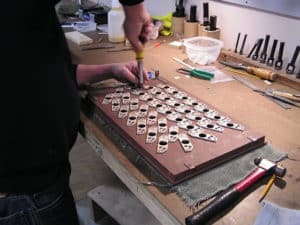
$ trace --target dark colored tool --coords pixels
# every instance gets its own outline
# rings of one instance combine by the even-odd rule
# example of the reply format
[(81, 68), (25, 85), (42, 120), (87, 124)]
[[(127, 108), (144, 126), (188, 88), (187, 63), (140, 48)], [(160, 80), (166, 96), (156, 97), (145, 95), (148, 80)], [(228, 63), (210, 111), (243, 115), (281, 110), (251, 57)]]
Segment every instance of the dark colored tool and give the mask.
[(254, 161), (255, 165), (258, 167), (243, 180), (235, 185), (229, 188), (222, 193), (218, 196), (210, 203), (199, 211), (190, 216), (185, 219), (186, 225), (201, 225), (205, 224), (210, 221), (213, 217), (226, 210), (233, 204), (237, 202), (241, 198), (243, 194), (247, 189), (258, 181), (267, 176), (273, 175), (274, 174), (279, 177), (283, 177), (286, 173), (286, 169), (282, 167), (277, 165), (273, 162), (266, 159), (256, 158)]
[(196, 5), (192, 5), (190, 9), (190, 18), (189, 22), (197, 22), (196, 16), (197, 12), (197, 6)]
[(276, 62), (275, 63), (275, 68), (276, 70), (280, 70), (282, 69), (283, 61), (282, 56), (283, 58), (284, 47), (285, 43), (284, 42), (280, 42), (279, 52), (277, 58)]
[(208, 26), (209, 24), (209, 6), (208, 2), (204, 2), (203, 5), (203, 26)]
[(259, 41), (259, 39), (257, 39), (254, 45), (248, 55), (247, 58), (250, 58), (252, 54), (256, 48)]
[(291, 60), (288, 64), (286, 69), (286, 73), (289, 74), (293, 74), (296, 66), (295, 65), (296, 61), (300, 51), (300, 46), (297, 46), (294, 52), (293, 56)]
[(265, 63), (266, 61), (267, 56), (267, 52), (270, 36), (271, 35), (266, 35), (265, 39), (264, 44), (263, 50), (260, 56), (260, 63)]
[(277, 45), (278, 40), (276, 39), (275, 38), (272, 45), (272, 49), (271, 50), (270, 55), (267, 60), (267, 65), (269, 66), (273, 66), (274, 62), (274, 56)]
[(217, 29), (217, 25), (216, 27), (217, 23), (217, 16), (210, 16), (209, 30), (212, 31), (218, 30)]
[(244, 65), (232, 62), (222, 61), (219, 62), (222, 64), (236, 69), (240, 69), (248, 72), (249, 73), (266, 80), (274, 81), (277, 77), (277, 74), (270, 70), (268, 70), (260, 68), (248, 66), (244, 66)]
[(244, 37), (241, 48), (239, 52), (240, 55), (243, 55), (243, 50), (246, 42), (247, 36), (247, 34), (245, 34)]
[[(139, 52), (136, 52), (136, 57), (138, 68), (138, 76), (139, 80), (138, 83), (138, 87), (143, 88), (144, 79), (143, 74), (143, 70), (144, 66), (143, 64), (144, 54), (144, 50), (143, 50)], [(144, 36), (139, 36), (139, 39), (142, 43), (143, 45), (146, 41), (146, 40)]]
[(257, 45), (255, 51), (255, 52), (252, 57), (253, 60), (257, 60), (259, 56), (259, 52), (262, 44), (263, 43), (263, 39), (261, 38), (259, 39), (258, 40)]
[(193, 77), (200, 78), (198, 79), (211, 80), (214, 76), (215, 75), (209, 72), (197, 69), (193, 69), (191, 70), (183, 68), (179, 68), (181, 69), (177, 69), (176, 71), (183, 74), (187, 74)]
[(236, 43), (234, 52), (237, 53), (237, 50), (238, 46), (241, 33), (239, 32), (238, 34)]
[(183, 5), (183, 0), (179, 0), (179, 2), (176, 0), (176, 10), (173, 14), (174, 17), (185, 17), (185, 9)]

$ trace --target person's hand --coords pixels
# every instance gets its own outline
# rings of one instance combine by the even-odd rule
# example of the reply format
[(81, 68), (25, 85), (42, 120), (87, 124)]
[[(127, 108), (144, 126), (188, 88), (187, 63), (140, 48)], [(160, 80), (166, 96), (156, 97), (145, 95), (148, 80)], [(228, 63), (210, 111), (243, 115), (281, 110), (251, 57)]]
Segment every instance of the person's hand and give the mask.
[(149, 37), (153, 29), (153, 24), (149, 15), (149, 14), (146, 9), (143, 2), (136, 5), (130, 6), (124, 6), (125, 18), (124, 25), (124, 29), (126, 36), (132, 45), (135, 51), (140, 53), (143, 49), (143, 44), (149, 40)]
[[(134, 84), (138, 84), (138, 70), (137, 63), (135, 62), (128, 62), (126, 63), (117, 63), (111, 64), (111, 70), (113, 78), (114, 78), (121, 82), (129, 82)], [(144, 84), (148, 82), (149, 80), (148, 76), (147, 75), (147, 71), (144, 67), (143, 74), (144, 80)]]

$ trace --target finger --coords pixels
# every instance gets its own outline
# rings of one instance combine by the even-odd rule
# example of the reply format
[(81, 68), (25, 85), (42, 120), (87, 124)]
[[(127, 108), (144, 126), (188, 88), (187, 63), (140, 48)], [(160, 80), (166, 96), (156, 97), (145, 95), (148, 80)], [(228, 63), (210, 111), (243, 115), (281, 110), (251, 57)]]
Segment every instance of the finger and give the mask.
[(122, 74), (122, 79), (125, 79), (131, 83), (136, 84), (138, 83), (138, 79), (130, 70), (126, 69), (125, 68), (123, 75)]
[(143, 73), (144, 81), (148, 82), (149, 81), (148, 72), (146, 68), (143, 68)]

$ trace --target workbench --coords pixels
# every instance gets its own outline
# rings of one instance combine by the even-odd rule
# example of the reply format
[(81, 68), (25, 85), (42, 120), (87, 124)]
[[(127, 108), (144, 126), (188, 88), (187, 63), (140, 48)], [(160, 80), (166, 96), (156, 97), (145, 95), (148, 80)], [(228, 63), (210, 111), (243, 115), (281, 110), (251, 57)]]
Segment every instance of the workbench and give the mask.
[[(212, 84), (208, 81), (188, 77), (179, 74), (174, 71), (181, 66), (172, 60), (172, 56), (182, 59), (188, 58), (183, 50), (169, 45), (170, 39), (165, 37), (165, 42), (157, 47), (152, 47), (156, 41), (149, 42), (145, 49), (145, 57), (144, 64), (147, 69), (158, 68), (160, 72), (160, 77), (172, 82), (196, 96), (208, 102), (227, 114), (265, 135), (266, 141), (282, 151), (287, 153), (291, 159), (283, 160), (282, 165), (287, 168), (287, 173), (284, 178), (286, 185), (282, 190), (274, 185), (265, 199), (284, 207), (300, 210), (300, 194), (298, 190), (300, 178), (299, 172), (300, 168), (300, 108), (284, 109), (268, 99), (235, 81)], [(121, 152), (119, 148), (97, 125), (91, 117), (82, 111), (81, 118), (86, 134), (86, 140), (103, 160), (121, 180), (163, 225), (183, 224), (186, 217), (192, 214), (193, 210), (186, 206), (184, 202), (174, 193), (162, 193), (157, 187), (144, 185), (140, 183), (148, 181), (147, 177)], [(260, 186), (246, 197), (227, 214), (214, 224), (253, 224), (260, 209), (259, 199), (264, 186)], [(89, 64), (98, 64), (124, 62), (130, 60), (135, 60), (135, 55), (133, 51), (109, 52), (105, 49), (82, 51), (74, 43), (69, 43), (74, 63)], [(296, 92), (295, 90), (276, 82), (270, 87), (282, 90)], [(252, 83), (263, 88), (269, 87), (260, 79), (251, 79)], [(93, 34), (89, 36), (97, 40), (100, 35)], [(122, 44), (116, 44), (117, 48), (123, 48)], [(219, 67), (217, 62), (212, 65)]]

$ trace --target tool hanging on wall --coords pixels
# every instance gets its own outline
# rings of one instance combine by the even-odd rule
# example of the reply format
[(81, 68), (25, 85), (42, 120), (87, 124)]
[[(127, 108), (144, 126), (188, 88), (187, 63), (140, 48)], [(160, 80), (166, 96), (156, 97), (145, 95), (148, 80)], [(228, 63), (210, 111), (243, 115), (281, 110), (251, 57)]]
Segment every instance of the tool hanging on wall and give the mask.
[(209, 24), (209, 4), (208, 2), (204, 2), (203, 5), (203, 26), (208, 26)]
[(245, 34), (244, 37), (241, 48), (240, 49), (239, 54), (242, 55), (243, 55), (243, 52), (246, 41), (247, 37), (247, 34)]
[(213, 201), (199, 211), (190, 216), (185, 219), (186, 225), (200, 225), (205, 224), (211, 221), (214, 217), (223, 212), (229, 209), (232, 205), (237, 203), (238, 201), (249, 188), (256, 183), (262, 179), (268, 176), (272, 176), (274, 174), (279, 177), (284, 177), (286, 172), (286, 168), (284, 168), (269, 160), (260, 158), (255, 158), (254, 162), (257, 167), (254, 171), (243, 180), (229, 188), (216, 197)]
[(272, 46), (272, 48), (269, 56), (267, 60), (267, 65), (269, 66), (273, 66), (274, 62), (274, 56), (276, 49), (278, 40), (276, 39), (274, 39)]
[(300, 46), (297, 46), (294, 52), (293, 56), (291, 60), (288, 64), (286, 68), (286, 73), (289, 74), (293, 74), (295, 70), (295, 66), (296, 68), (295, 64), (300, 51)]
[(266, 61), (267, 55), (267, 51), (270, 37), (271, 36), (267, 34), (265, 38), (263, 50), (260, 56), (260, 63), (265, 63)]
[(264, 40), (265, 39), (262, 38), (258, 39), (258, 40), (255, 52), (252, 57), (253, 60), (257, 60), (259, 56), (259, 52), (261, 47)]
[(275, 63), (275, 68), (276, 70), (280, 70), (282, 69), (283, 61), (283, 54), (284, 50), (285, 42), (280, 42), (279, 52), (277, 58), (277, 59)]
[(238, 34), (236, 43), (234, 52), (237, 53), (237, 50), (238, 46), (241, 33), (239, 32)]
[(254, 45), (250, 51), (247, 57), (248, 58), (250, 58), (252, 54), (256, 48), (260, 39), (257, 39)]

